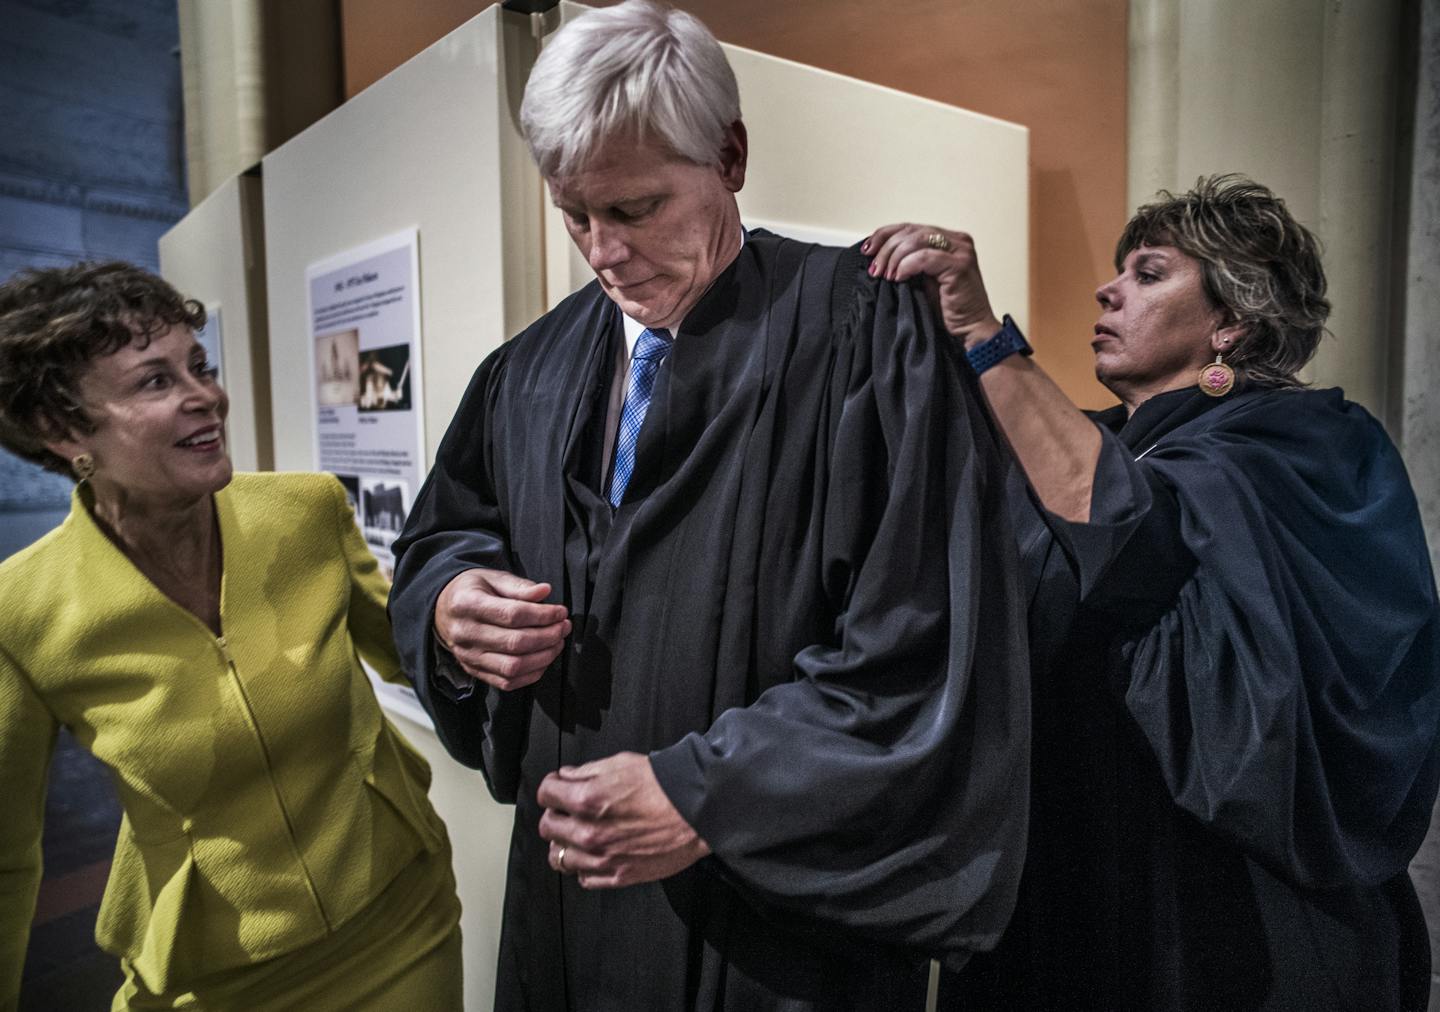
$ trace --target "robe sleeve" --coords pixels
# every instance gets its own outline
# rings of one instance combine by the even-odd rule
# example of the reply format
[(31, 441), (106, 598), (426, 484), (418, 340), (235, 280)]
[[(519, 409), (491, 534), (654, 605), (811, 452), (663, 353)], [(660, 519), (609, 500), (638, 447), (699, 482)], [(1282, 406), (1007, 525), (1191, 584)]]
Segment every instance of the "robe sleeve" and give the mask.
[(47, 773), (59, 725), (35, 692), (21, 668), (0, 647), (0, 797), (4, 797), (5, 815), (0, 820), (0, 1008), (17, 1008), (24, 959), (42, 871), (41, 843)]
[(489, 442), (490, 396), (505, 364), (507, 348), (502, 346), (478, 368), (441, 443), (433, 467), (410, 512), (404, 530), (392, 547), (397, 563), (389, 603), (399, 655), (422, 704), (432, 718), (440, 741), (458, 762), (481, 770), (495, 799), (513, 803), (518, 786), (519, 739), (526, 726), (531, 694), (528, 688), (507, 692), (477, 684), (471, 692), (457, 691), (449, 674), (459, 669), (435, 636), (433, 624), (436, 601), (448, 582), (471, 568), (512, 569), (507, 532), (490, 477)]
[(350, 591), (346, 625), (357, 651), (385, 681), (404, 683), (406, 679), (394, 643), (386, 607), (389, 587), (380, 571), (378, 562), (361, 535), (341, 485), (335, 481), (327, 491), (327, 508), (335, 527), (350, 578)]
[(1288, 881), (1307, 887), (1373, 886), (1403, 872), (1426, 832), (1440, 774), (1440, 628), (1434, 579), (1414, 496), (1399, 455), (1374, 418), (1332, 392), (1277, 391), (1253, 398), (1204, 431), (1166, 438), (1138, 462), (1108, 433), (1097, 473), (1094, 525), (1070, 525), (1051, 517), (1058, 534), (1070, 542), (1086, 613), (1111, 635), (1111, 685), (1151, 749), (1174, 802)]
[(939, 956), (958, 968), (973, 951), (993, 947), (1011, 912), (1024, 850), (1028, 795), (1029, 705), (1023, 610), (1013, 534), (1006, 519), (1002, 459), (975, 381), (911, 287), (862, 282), (854, 315), (846, 325), (849, 361), (836, 371), (838, 416), (828, 451), (830, 470), (824, 513), (823, 577), (837, 617), (832, 637), (802, 649), (786, 672), (750, 706), (725, 711), (705, 734), (692, 734), (650, 756), (659, 782), (677, 808), (712, 848), (721, 873), (765, 910)]

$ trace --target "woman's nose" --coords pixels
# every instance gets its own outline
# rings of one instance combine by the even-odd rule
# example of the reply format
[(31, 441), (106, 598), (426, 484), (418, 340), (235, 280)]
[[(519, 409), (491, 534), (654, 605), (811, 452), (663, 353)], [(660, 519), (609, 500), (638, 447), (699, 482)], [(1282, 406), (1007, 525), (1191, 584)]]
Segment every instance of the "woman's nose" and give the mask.
[(1112, 279), (1098, 287), (1093, 295), (1102, 308), (1110, 309), (1118, 305), (1120, 301), (1117, 279)]
[(215, 380), (207, 376), (190, 374), (185, 395), (186, 406), (194, 409), (207, 411), (212, 410), (225, 396), (223, 391)]

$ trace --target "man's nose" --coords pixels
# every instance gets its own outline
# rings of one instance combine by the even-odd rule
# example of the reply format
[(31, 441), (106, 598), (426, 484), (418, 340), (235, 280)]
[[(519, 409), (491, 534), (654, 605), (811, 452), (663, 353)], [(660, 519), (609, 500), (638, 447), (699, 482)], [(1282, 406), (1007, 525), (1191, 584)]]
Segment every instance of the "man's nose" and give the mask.
[(623, 230), (612, 227), (592, 225), (589, 250), (587, 259), (592, 270), (596, 272), (611, 269), (625, 262), (630, 254)]

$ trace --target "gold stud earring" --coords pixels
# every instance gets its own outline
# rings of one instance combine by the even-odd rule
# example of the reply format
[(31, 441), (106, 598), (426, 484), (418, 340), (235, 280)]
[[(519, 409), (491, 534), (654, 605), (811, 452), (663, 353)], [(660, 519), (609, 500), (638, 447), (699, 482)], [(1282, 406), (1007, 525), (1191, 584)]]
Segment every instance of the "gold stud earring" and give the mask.
[(85, 451), (71, 458), (71, 463), (73, 471), (80, 482), (86, 481), (92, 477), (95, 471), (95, 466), (93, 456)]

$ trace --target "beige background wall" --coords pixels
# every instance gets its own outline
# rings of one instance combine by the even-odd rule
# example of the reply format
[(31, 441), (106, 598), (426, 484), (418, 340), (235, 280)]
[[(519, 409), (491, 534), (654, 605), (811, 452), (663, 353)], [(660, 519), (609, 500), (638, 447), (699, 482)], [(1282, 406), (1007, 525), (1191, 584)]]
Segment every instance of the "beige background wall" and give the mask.
[(1139, 202), (1160, 187), (1187, 189), (1201, 173), (1242, 172), (1273, 188), (1323, 243), (1332, 311), (1329, 325), (1334, 337), (1323, 341), (1306, 377), (1322, 386), (1342, 386), (1349, 398), (1365, 405), (1397, 434), (1401, 397), (1389, 365), (1403, 353), (1390, 310), (1392, 230), (1396, 180), (1396, 141), (1403, 0), (1266, 0), (1221, 0), (1181, 5), (1171, 0), (1131, 0), (1130, 200)]
[[(1127, 0), (1010, 0), (1002, 4), (970, 0), (917, 0), (902, 7), (863, 0), (680, 0), (674, 5), (698, 15), (722, 40), (1022, 124), (1030, 129), (1030, 335), (1042, 361), (1083, 406), (1104, 406), (1114, 401), (1093, 381), (1089, 342), (1095, 317), (1092, 291), (1109, 274), (1113, 244), (1126, 219), (1126, 120)], [(490, 0), (433, 0), (401, 6), (384, 0), (340, 0), (346, 96), (354, 94), (488, 5)]]

